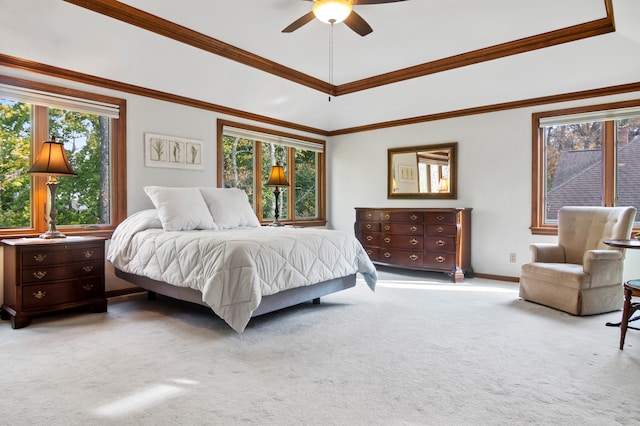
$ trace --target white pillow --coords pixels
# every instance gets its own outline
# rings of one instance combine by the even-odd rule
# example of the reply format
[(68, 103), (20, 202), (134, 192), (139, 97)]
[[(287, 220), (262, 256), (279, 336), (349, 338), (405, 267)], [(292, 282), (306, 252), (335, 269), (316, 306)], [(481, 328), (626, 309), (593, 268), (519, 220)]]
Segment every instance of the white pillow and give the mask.
[(223, 229), (227, 229), (239, 227), (259, 227), (260, 223), (249, 203), (247, 194), (243, 190), (236, 188), (200, 188), (200, 191), (216, 224)]
[(158, 211), (158, 216), (165, 231), (173, 231), (203, 229), (218, 229), (218, 228), (198, 188), (187, 188), (148, 186), (143, 188), (151, 200)]

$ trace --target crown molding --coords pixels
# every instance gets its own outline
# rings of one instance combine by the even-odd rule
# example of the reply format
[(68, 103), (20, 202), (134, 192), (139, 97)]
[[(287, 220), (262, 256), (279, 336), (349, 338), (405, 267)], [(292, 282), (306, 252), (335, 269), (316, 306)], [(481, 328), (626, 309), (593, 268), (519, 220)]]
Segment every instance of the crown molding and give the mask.
[(601, 19), (476, 50), (339, 85), (334, 85), (254, 54), (167, 20), (115, 0), (63, 0), (69, 3), (81, 7), (211, 53), (243, 64), (336, 97), (441, 72), (497, 59), (604, 34), (615, 31), (612, 0), (604, 0), (606, 17)]

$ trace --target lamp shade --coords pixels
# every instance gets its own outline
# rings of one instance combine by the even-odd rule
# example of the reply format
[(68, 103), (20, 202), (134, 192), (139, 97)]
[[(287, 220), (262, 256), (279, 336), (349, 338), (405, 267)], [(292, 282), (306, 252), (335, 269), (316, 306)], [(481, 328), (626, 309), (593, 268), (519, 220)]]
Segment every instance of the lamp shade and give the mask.
[(441, 178), (439, 184), (439, 192), (449, 192), (449, 186), (448, 179), (446, 178)]
[(65, 153), (63, 144), (55, 141), (55, 137), (52, 137), (51, 141), (44, 141), (41, 150), (36, 160), (30, 169), (28, 173), (33, 174), (37, 174), (59, 176), (77, 176), (77, 174), (73, 171)]
[(316, 0), (312, 6), (312, 10), (315, 16), (321, 21), (327, 23), (338, 23), (343, 21), (348, 17), (352, 10), (352, 5), (350, 0)]
[(274, 165), (271, 170), (270, 175), (265, 185), (274, 187), (289, 186), (283, 166), (279, 165)]

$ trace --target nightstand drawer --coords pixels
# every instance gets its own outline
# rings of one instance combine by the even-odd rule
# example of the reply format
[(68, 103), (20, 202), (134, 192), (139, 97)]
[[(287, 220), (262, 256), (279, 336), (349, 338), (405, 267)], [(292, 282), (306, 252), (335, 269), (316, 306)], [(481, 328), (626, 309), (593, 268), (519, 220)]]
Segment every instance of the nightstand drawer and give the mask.
[(23, 288), (22, 301), (24, 309), (46, 307), (82, 300), (93, 297), (103, 297), (104, 292), (100, 278), (82, 280), (74, 280), (61, 283), (46, 284), (30, 286)]
[(47, 246), (36, 249), (26, 249), (22, 251), (22, 264), (25, 266), (38, 266), (57, 265), (65, 263), (76, 262), (80, 260), (102, 260), (103, 256), (103, 250), (101, 246), (96, 246), (92, 245), (79, 248), (69, 245), (63, 250), (52, 250)]
[(57, 266), (29, 268), (24, 268), (22, 280), (24, 285), (30, 285), (45, 282), (49, 282), (61, 280), (79, 278), (100, 275), (103, 273), (103, 261), (96, 261), (92, 262), (86, 262), (74, 263)]

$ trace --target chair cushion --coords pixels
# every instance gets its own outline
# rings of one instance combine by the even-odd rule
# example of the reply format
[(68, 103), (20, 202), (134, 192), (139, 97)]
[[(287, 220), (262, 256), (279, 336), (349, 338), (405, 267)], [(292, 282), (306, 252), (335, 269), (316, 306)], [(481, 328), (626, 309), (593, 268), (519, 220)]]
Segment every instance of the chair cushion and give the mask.
[(558, 285), (573, 288), (577, 290), (582, 289), (589, 289), (591, 282), (591, 276), (584, 272), (582, 265), (566, 263), (551, 263), (533, 262), (522, 265), (522, 276), (530, 277), (536, 280), (540, 280), (554, 283)]

